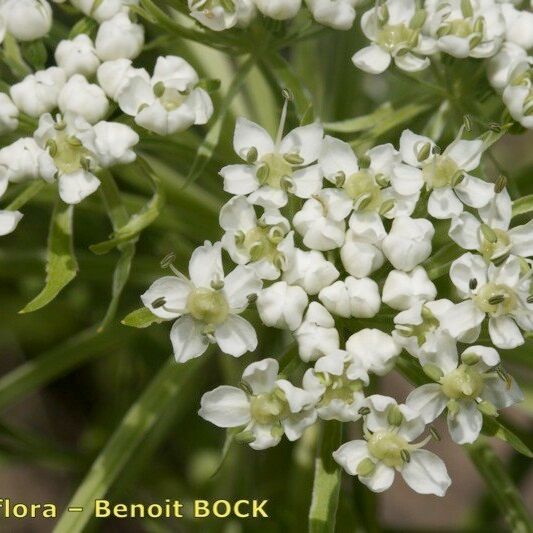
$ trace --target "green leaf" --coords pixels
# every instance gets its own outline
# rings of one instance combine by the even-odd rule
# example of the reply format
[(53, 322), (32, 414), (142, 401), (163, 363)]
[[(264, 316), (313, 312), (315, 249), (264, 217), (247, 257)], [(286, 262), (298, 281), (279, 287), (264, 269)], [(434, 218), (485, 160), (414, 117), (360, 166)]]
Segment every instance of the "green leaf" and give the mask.
[(526, 457), (533, 458), (533, 453), (523, 441), (514, 433), (501, 422), (497, 419), (493, 417), (484, 416), (484, 420), (483, 424), (482, 433), (486, 435), (498, 438), (501, 440), (506, 442), (510, 445), (517, 451)]
[(512, 217), (533, 212), (533, 194), (531, 195), (525, 196), (514, 201), (512, 207)]
[(170, 408), (177, 403), (182, 389), (192, 378), (207, 358), (203, 357), (185, 364), (176, 364), (174, 360), (169, 360), (161, 369), (153, 379), (138, 400), (131, 406), (105, 447), (99, 455), (69, 503), (67, 507), (79, 507), (84, 510), (79, 513), (64, 512), (54, 530), (55, 533), (83, 533), (92, 516), (95, 500), (103, 498), (121, 474), (139, 451), (143, 443)]
[(215, 118), (207, 134), (199, 147), (191, 169), (187, 178), (186, 185), (195, 181), (203, 172), (210, 161), (219, 143), (223, 124), (226, 116), (234, 99), (239, 92), (251, 68), (255, 62), (255, 58), (250, 57), (240, 68), (219, 107)]
[(341, 468), (334, 460), (331, 453), (341, 445), (342, 431), (342, 424), (337, 421), (324, 421), (322, 424), (320, 442), (317, 448), (317, 453), (315, 461), (315, 471), (312, 498), (309, 516), (309, 533), (333, 533), (335, 529), (336, 516), (338, 504), (341, 479)]
[(84, 17), (77, 22), (72, 28), (69, 34), (69, 39), (73, 39), (77, 36), (81, 34), (86, 34), (94, 38), (94, 36), (98, 27), (97, 21), (89, 17)]
[(489, 489), (488, 493), (499, 508), (502, 515), (507, 522), (510, 530), (514, 533), (527, 533), (531, 531), (530, 524), (530, 517), (526, 507), (517, 488), (514, 484), (505, 466), (487, 443), (480, 439), (473, 444), (465, 446), (472, 461), (487, 484)]
[(19, 313), (30, 313), (42, 308), (52, 301), (76, 276), (78, 271), (78, 265), (74, 254), (73, 241), (73, 207), (58, 200), (52, 216), (48, 242), (46, 273), (46, 283), (41, 293), (22, 309)]
[(127, 326), (142, 329), (146, 328), (150, 326), (155, 323), (161, 323), (165, 321), (165, 320), (155, 315), (146, 307), (143, 307), (129, 314), (123, 319), (121, 323)]
[[(115, 317), (121, 295), (130, 275), (132, 262), (136, 252), (135, 239), (122, 245), (119, 245), (120, 257), (118, 261), (113, 275), (112, 296), (107, 312), (99, 328), (101, 332)], [(102, 183), (100, 190), (103, 200), (112, 223), (113, 228), (116, 232), (128, 222), (129, 214), (121, 199), (119, 190), (112, 175), (108, 172), (104, 172), (101, 176)]]
[(380, 106), (373, 112), (367, 115), (362, 116), (335, 122), (325, 123), (324, 128), (330, 132), (339, 133), (354, 133), (364, 131), (372, 128), (379, 122), (386, 119), (394, 111), (391, 102), (387, 102)]
[(448, 273), (451, 265), (463, 252), (455, 243), (450, 243), (441, 247), (435, 254), (424, 262), (422, 266), (423, 266), (428, 274), (428, 277), (432, 280), (438, 279)]
[(151, 179), (155, 188), (154, 194), (147, 204), (137, 213), (132, 215), (126, 224), (117, 229), (109, 240), (90, 246), (90, 250), (97, 255), (102, 255), (108, 253), (114, 248), (122, 244), (137, 238), (139, 234), (156, 220), (160, 213), (165, 203), (165, 196), (159, 179), (153, 172), (147, 163), (139, 157), (137, 163)]

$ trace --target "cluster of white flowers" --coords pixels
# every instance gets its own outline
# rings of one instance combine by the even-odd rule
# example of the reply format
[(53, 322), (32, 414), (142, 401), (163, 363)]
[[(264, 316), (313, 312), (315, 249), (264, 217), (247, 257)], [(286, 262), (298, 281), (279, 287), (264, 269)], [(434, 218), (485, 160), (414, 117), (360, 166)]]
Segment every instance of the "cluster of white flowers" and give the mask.
[[(222, 31), (236, 26), (245, 27), (256, 17), (258, 13), (275, 20), (281, 21), (293, 18), (298, 14), (302, 7), (302, 0), (187, 0), (192, 17), (205, 26), (215, 31)], [(361, 0), (305, 0), (305, 4), (313, 17), (318, 23), (340, 30), (349, 30), (352, 26), (356, 17), (355, 7)]]
[[(478, 339), (487, 318), (490, 338), (482, 341), (507, 350), (525, 342), (520, 329), (533, 332), (533, 222), (511, 229), (511, 200), (501, 181), (494, 185), (470, 174), (478, 168), (485, 146), (481, 139), (465, 140), (462, 129), (455, 140), (443, 150), (430, 139), (407, 130), (402, 133), (398, 151), (391, 143), (374, 147), (358, 158), (348, 143), (325, 135), (319, 122), (300, 127), (283, 136), (287, 102), (275, 140), (260, 126), (241, 117), (236, 124), (233, 149), (243, 162), (222, 168), (225, 191), (233, 195), (220, 212), (220, 225), (225, 233), (219, 243), (206, 243), (194, 252), (189, 265), (189, 280), (167, 261), (174, 274), (156, 281), (142, 297), (143, 304), (162, 320), (175, 320), (170, 336), (178, 363), (203, 355), (210, 343), (216, 343), (223, 353), (238, 357), (257, 348), (257, 337), (251, 324), (239, 315), (255, 305), (262, 324), (290, 332), (305, 371), (301, 387), (293, 385), (276, 358), (263, 359), (246, 367), (239, 387), (221, 386), (203, 396), (199, 415), (222, 428), (240, 428), (237, 438), (260, 450), (276, 445), (283, 435), (294, 441), (318, 419), (352, 422), (362, 419), (364, 439), (345, 443), (333, 454), (337, 463), (376, 492), (390, 487), (396, 469), (416, 492), (443, 495), (451, 482), (441, 459), (422, 448), (429, 438), (414, 442), (445, 409), (451, 438), (459, 444), (475, 442), (481, 430), (483, 413), (488, 417), (521, 400), (521, 391), (502, 367), (498, 352)], [(456, 302), (438, 298), (438, 291), (423, 265), (431, 255), (436, 221), (449, 220), (449, 237), (467, 252), (451, 265), (450, 276), (457, 289)], [(430, 383), (414, 389), (402, 406), (390, 397), (363, 394), (372, 374), (382, 376), (393, 370), (402, 350), (413, 356)], [(221, 255), (225, 251), (237, 267), (224, 278)]]
[[(53, 53), (56, 65), (30, 74), (10, 87), (9, 94), (0, 93), (0, 135), (17, 131), (21, 114), (39, 122), (32, 137), (22, 137), (0, 150), (0, 196), (6, 191), (8, 184), (27, 180), (42, 179), (51, 182), (57, 179), (60, 198), (69, 205), (78, 203), (98, 189), (100, 182), (96, 174), (103, 169), (132, 162), (137, 158), (133, 148), (139, 143), (139, 135), (133, 128), (119, 121), (119, 116), (106, 120), (115, 112), (110, 100), (117, 103), (120, 111), (134, 118), (136, 124), (161, 136), (184, 130), (194, 124), (206, 124), (213, 112), (212, 102), (207, 92), (197, 86), (200, 80), (193, 67), (179, 56), (158, 57), (152, 78), (144, 68), (135, 68), (131, 62), (142, 52), (144, 44), (144, 26), (132, 21), (128, 5), (137, 2), (122, 0), (71, 0), (72, 5), (100, 23), (94, 41), (85, 32), (60, 42)], [(17, 41), (34, 40), (45, 36), (52, 24), (52, 9), (45, 0), (0, 0), (0, 29), (5, 28)], [(20, 211), (0, 211), (0, 236), (12, 232), (22, 217)]]

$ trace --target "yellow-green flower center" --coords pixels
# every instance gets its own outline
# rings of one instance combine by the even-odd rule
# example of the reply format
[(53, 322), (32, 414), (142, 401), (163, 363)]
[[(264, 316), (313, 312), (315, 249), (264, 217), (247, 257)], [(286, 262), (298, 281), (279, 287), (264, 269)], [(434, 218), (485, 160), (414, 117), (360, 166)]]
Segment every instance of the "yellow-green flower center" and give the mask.
[(78, 171), (83, 165), (85, 160), (89, 160), (91, 154), (76, 137), (69, 136), (64, 130), (58, 132), (54, 138), (48, 141), (47, 145), (50, 154), (53, 159), (56, 166), (61, 173), (66, 174)]
[(445, 376), (441, 378), (440, 382), (442, 386), (442, 390), (450, 399), (477, 398), (482, 392), (484, 385), (483, 377), (481, 373), (471, 366), (461, 364), (458, 368)]
[(237, 244), (248, 252), (252, 261), (258, 261), (264, 259), (268, 260), (274, 263), (280, 254), (277, 249), (277, 245), (282, 241), (284, 236), (282, 229), (278, 227), (266, 227), (257, 226), (247, 232), (244, 236), (244, 240)]
[(404, 24), (391, 25), (389, 24), (385, 24), (379, 29), (376, 41), (380, 46), (392, 55), (404, 50), (407, 51), (411, 49), (417, 45), (419, 37), (419, 30), (410, 28)]
[(226, 297), (223, 292), (208, 288), (198, 288), (191, 291), (187, 301), (187, 308), (190, 314), (198, 320), (210, 325), (218, 325), (222, 323), (227, 319), (229, 312), (229, 306)]
[(257, 176), (261, 184), (268, 185), (274, 188), (287, 188), (287, 180), (290, 180), (293, 174), (293, 167), (281, 154), (275, 153), (264, 155), (259, 164), (257, 171)]
[(334, 400), (340, 400), (344, 403), (349, 404), (353, 403), (354, 397), (354, 393), (362, 390), (363, 386), (362, 382), (358, 380), (349, 380), (344, 374), (340, 376), (333, 376), (329, 374), (321, 373), (317, 373), (317, 378), (326, 386), (326, 390), (322, 396), (320, 402), (320, 406), (325, 406), (330, 404)]
[(381, 188), (376, 182), (373, 173), (368, 170), (362, 170), (347, 177), (343, 185), (343, 187), (349, 197), (355, 201), (357, 210), (364, 212), (369, 212), (378, 211), (382, 204), (382, 199)]
[(472, 298), (480, 310), (491, 315), (499, 316), (512, 313), (517, 308), (518, 302), (517, 296), (513, 289), (512, 289), (506, 285), (493, 283), (488, 283), (480, 289), (477, 295)]
[(440, 155), (436, 155), (425, 164), (422, 169), (423, 177), (429, 189), (430, 188), (437, 189), (452, 186), (460, 178), (461, 172), (454, 160), (446, 156)]
[(289, 410), (285, 395), (281, 389), (276, 389), (274, 392), (266, 394), (262, 394), (250, 397), (251, 407), (251, 417), (258, 423), (264, 425), (275, 425), (289, 414)]
[(489, 261), (490, 260), (502, 256), (509, 251), (511, 244), (509, 236), (505, 231), (498, 229), (493, 229), (495, 239), (490, 239), (495, 242), (489, 241), (484, 235), (482, 239), (481, 250), (480, 250), (485, 260)]
[(386, 465), (390, 467), (399, 467), (404, 464), (405, 453), (409, 451), (412, 447), (402, 436), (387, 430), (381, 430), (372, 434), (368, 439), (368, 449), (370, 454), (375, 458), (381, 461)]

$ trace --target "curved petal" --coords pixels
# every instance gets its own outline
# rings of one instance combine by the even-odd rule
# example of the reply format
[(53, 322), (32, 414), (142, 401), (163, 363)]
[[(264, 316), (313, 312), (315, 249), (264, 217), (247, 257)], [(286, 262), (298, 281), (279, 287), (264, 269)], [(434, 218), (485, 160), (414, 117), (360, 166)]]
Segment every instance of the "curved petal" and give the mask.
[(451, 483), (445, 464), (438, 456), (426, 450), (416, 450), (411, 453), (410, 461), (402, 468), (401, 473), (405, 481), (412, 489), (421, 494), (434, 494), (438, 496), (444, 496)]
[(229, 165), (222, 168), (219, 173), (224, 179), (224, 191), (237, 195), (246, 195), (251, 193), (258, 189), (259, 185), (259, 182), (256, 175), (255, 167), (248, 165), (236, 164), (234, 165)]
[(393, 468), (389, 467), (382, 463), (378, 463), (375, 470), (372, 475), (367, 477), (359, 476), (360, 481), (364, 484), (371, 490), (374, 492), (379, 493), (383, 492), (389, 488), (393, 484), (395, 472)]
[(406, 399), (406, 405), (418, 412), (426, 424), (431, 422), (437, 418), (445, 409), (447, 401), (447, 397), (442, 393), (441, 386), (437, 382), (420, 386), (411, 392)]
[(487, 205), (494, 196), (494, 185), (474, 176), (465, 175), (463, 181), (456, 186), (455, 190), (458, 196), (463, 203), (469, 206), (477, 209)]
[(60, 197), (65, 203), (72, 204), (77, 204), (87, 197), (95, 192), (100, 187), (100, 180), (91, 173), (80, 169), (81, 170), (68, 174), (63, 174), (59, 176), (58, 184)]
[(478, 437), (483, 423), (483, 419), (482, 415), (477, 408), (475, 401), (470, 400), (459, 401), (459, 410), (453, 417), (449, 412), (447, 418), (449, 431), (452, 438), (456, 443), (460, 444), (473, 443)]
[(335, 461), (350, 475), (356, 475), (357, 465), (363, 460), (369, 457), (368, 446), (366, 441), (362, 440), (353, 440), (342, 445), (332, 454)]
[(262, 282), (252, 268), (240, 265), (235, 268), (225, 279), (224, 291), (231, 309), (236, 310), (241, 310), (247, 307), (249, 303), (248, 297), (258, 294), (262, 287)]
[(272, 392), (275, 386), (279, 371), (279, 363), (274, 359), (269, 358), (250, 364), (244, 371), (242, 377), (244, 381), (249, 384), (255, 396), (256, 395)]
[(201, 324), (193, 319), (190, 315), (179, 317), (171, 328), (170, 337), (172, 344), (175, 358), (178, 363), (183, 363), (189, 360), (200, 356), (206, 351), (209, 344), (208, 340), (202, 333), (201, 328)]
[[(190, 283), (175, 276), (166, 276), (155, 281), (145, 293), (141, 295), (141, 299), (144, 305), (155, 315), (161, 318), (169, 320), (176, 318), (184, 313), (187, 305), (187, 299), (191, 291), (191, 287)], [(164, 297), (164, 306), (158, 305), (154, 306), (154, 302)]]
[(201, 407), (198, 412), (199, 416), (221, 428), (229, 428), (243, 426), (249, 423), (251, 418), (249, 401), (244, 391), (235, 387), (227, 386), (220, 386), (213, 390), (204, 394), (201, 399)]
[(189, 263), (189, 275), (193, 284), (197, 287), (210, 288), (212, 280), (224, 280), (224, 275), (222, 266), (221, 249), (222, 251), (221, 243), (218, 242), (213, 244), (206, 240), (203, 246), (196, 248), (192, 254)]
[(236, 123), (233, 142), (235, 151), (241, 158), (245, 160), (247, 154), (252, 147), (257, 149), (259, 160), (265, 155), (273, 153), (275, 149), (273, 140), (265, 129), (243, 117), (239, 117)]
[(339, 172), (343, 172), (347, 177), (359, 171), (358, 161), (356, 156), (349, 144), (345, 142), (330, 136), (325, 136), (319, 156), (319, 165), (324, 175), (329, 181), (333, 180), (335, 175)]
[(323, 137), (323, 128), (320, 123), (317, 122), (296, 128), (286, 135), (282, 140), (278, 151), (282, 154), (296, 153), (303, 159), (303, 165), (308, 165), (316, 161), (320, 153)]
[(442, 188), (440, 189), (434, 189), (431, 194), (428, 201), (428, 211), (431, 216), (438, 219), (448, 219), (460, 215), (463, 210), (463, 206), (461, 202), (450, 188)]
[(513, 319), (507, 316), (502, 316), (500, 317), (491, 317), (489, 320), (489, 334), (492, 341), (497, 348), (508, 349), (512, 349), (524, 344), (524, 338), (519, 328)]
[(477, 250), (480, 246), (480, 241), (479, 234), (481, 223), (475, 216), (470, 213), (465, 211), (458, 216), (452, 219), (449, 232), (449, 235), (451, 239), (464, 249), (469, 250)]
[(391, 62), (391, 56), (379, 46), (375, 44), (361, 49), (352, 56), (352, 61), (354, 65), (362, 70), (371, 74), (381, 74), (388, 68)]
[(220, 349), (225, 353), (234, 357), (239, 357), (248, 352), (255, 350), (258, 342), (256, 333), (254, 328), (248, 321), (241, 317), (236, 315), (230, 315), (223, 324), (217, 326), (214, 335)]

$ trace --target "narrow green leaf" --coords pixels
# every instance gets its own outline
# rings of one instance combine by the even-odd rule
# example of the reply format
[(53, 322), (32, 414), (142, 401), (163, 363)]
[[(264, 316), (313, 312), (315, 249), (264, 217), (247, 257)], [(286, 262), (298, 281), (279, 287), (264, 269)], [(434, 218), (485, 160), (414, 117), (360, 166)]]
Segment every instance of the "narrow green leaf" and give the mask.
[(502, 515), (505, 519), (510, 529), (513, 533), (527, 533), (531, 531), (529, 514), (521, 497), (519, 491), (514, 484), (508, 473), (506, 468), (488, 444), (480, 439), (476, 443), (465, 446), (472, 461), (487, 484), (489, 489), (488, 493), (499, 508)]
[[(130, 275), (132, 262), (136, 252), (135, 241), (134, 240), (118, 246), (121, 254), (114, 271), (112, 289), (112, 297), (106, 314), (98, 330), (102, 331), (115, 317), (121, 295)], [(102, 186), (101, 184), (100, 191), (114, 230), (117, 231), (122, 227), (127, 224), (129, 217), (128, 212), (122, 201), (119, 190), (112, 175), (107, 172), (101, 174)]]
[(315, 470), (312, 499), (309, 515), (309, 533), (333, 533), (335, 529), (336, 515), (338, 505), (341, 477), (341, 468), (334, 460), (331, 454), (341, 445), (342, 431), (342, 424), (337, 421), (326, 421), (322, 423), (320, 442), (317, 448), (317, 453), (315, 461)]
[(315, 115), (311, 95), (308, 89), (303, 85), (290, 64), (280, 54), (270, 54), (264, 60), (264, 64), (272, 73), (276, 79), (281, 90), (288, 89), (292, 94), (297, 115), (301, 125), (309, 124), (315, 119)]
[(0, 411), (24, 397), (60, 377), (91, 359), (102, 355), (111, 353), (124, 344), (131, 334), (130, 331), (122, 329), (121, 334), (117, 335), (117, 330), (108, 331), (98, 335), (95, 328), (90, 328), (78, 334), (65, 342), (37, 357), (19, 366), (0, 378)]
[(512, 431), (496, 418), (492, 417), (484, 416), (484, 420), (483, 424), (482, 433), (486, 435), (495, 437), (506, 442), (517, 451), (526, 457), (533, 458), (533, 453), (523, 441)]
[(29, 313), (42, 308), (55, 299), (62, 289), (76, 277), (78, 270), (78, 265), (74, 254), (73, 243), (73, 206), (65, 204), (58, 199), (52, 216), (48, 242), (46, 273), (46, 283), (41, 293), (22, 309), (19, 313)]
[(207, 358), (203, 357), (185, 364), (176, 364), (174, 360), (169, 360), (160, 370), (137, 401), (130, 408), (105, 447), (99, 455), (69, 503), (67, 507), (80, 507), (84, 510), (80, 513), (64, 512), (54, 530), (55, 533), (82, 533), (93, 514), (95, 500), (103, 498), (119, 476), (135, 456), (146, 438), (171, 406), (177, 403), (182, 388), (199, 369)]
[(142, 329), (146, 328), (155, 323), (161, 323), (165, 321), (153, 314), (148, 308), (143, 307), (129, 314), (123, 319), (121, 323), (126, 326)]
[(533, 194), (518, 199), (513, 202), (512, 211), (512, 217), (533, 212)]
[(153, 183), (155, 189), (152, 197), (138, 213), (132, 215), (126, 224), (114, 231), (112, 238), (106, 241), (90, 246), (90, 250), (94, 253), (98, 255), (106, 254), (116, 247), (122, 244), (136, 239), (142, 231), (152, 224), (158, 217), (165, 203), (165, 196), (159, 179), (153, 172), (146, 162), (139, 157), (136, 164), (141, 167), (146, 175), (150, 177)]
[(464, 252), (454, 243), (450, 243), (444, 246), (443, 246), (431, 257), (424, 262), (422, 266), (424, 267), (430, 279), (433, 280), (440, 278), (449, 272), (450, 267), (454, 260), (458, 258)]
[(224, 443), (218, 465), (213, 473), (209, 478), (214, 478), (220, 471), (225, 463), (233, 444), (234, 444), (236, 435), (242, 428), (230, 428), (226, 430), (226, 435)]
[(387, 102), (380, 106), (373, 112), (367, 115), (352, 118), (336, 122), (325, 123), (324, 128), (328, 131), (336, 133), (355, 133), (367, 130), (373, 128), (378, 122), (388, 118), (394, 110), (390, 102)]
[(226, 116), (234, 99), (239, 92), (251, 68), (255, 62), (255, 58), (250, 57), (240, 68), (225, 96), (218, 108), (217, 114), (207, 134), (199, 147), (191, 169), (187, 178), (186, 185), (194, 182), (203, 172), (210, 161), (219, 143), (223, 124)]

